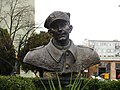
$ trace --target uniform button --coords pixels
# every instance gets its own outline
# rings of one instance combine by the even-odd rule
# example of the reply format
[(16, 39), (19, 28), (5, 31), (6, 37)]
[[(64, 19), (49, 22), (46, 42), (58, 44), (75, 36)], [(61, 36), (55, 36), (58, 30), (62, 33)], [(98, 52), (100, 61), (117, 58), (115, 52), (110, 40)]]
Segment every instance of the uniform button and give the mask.
[(66, 52), (66, 55), (69, 56), (69, 52)]
[(67, 70), (69, 67), (68, 63), (65, 67)]

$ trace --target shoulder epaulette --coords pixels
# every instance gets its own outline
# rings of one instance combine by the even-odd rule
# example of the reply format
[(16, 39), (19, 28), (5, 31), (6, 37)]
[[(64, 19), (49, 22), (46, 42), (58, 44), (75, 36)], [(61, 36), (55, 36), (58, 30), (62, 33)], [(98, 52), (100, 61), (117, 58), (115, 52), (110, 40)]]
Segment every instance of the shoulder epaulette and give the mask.
[(34, 48), (30, 49), (30, 51), (36, 50), (40, 49), (44, 47), (44, 46), (45, 45)]
[(84, 48), (88, 48), (92, 50), (95, 50), (92, 48), (87, 46), (81, 45), (76, 45), (79, 47)]

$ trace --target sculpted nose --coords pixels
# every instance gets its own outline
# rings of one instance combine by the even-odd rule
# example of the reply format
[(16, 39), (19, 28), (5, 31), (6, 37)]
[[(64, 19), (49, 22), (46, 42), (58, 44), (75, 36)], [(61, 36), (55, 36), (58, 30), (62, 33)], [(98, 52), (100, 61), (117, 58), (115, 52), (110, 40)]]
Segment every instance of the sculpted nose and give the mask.
[(62, 29), (61, 28), (58, 29), (61, 33)]
[(64, 31), (61, 27), (60, 29), (59, 27), (58, 32), (62, 33)]

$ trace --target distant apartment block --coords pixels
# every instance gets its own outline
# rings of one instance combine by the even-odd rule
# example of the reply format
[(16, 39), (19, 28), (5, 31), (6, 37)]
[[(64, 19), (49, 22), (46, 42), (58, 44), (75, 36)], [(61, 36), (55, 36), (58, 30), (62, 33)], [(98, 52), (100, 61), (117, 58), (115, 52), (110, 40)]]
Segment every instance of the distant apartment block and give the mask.
[(111, 41), (107, 40), (91, 40), (85, 39), (83, 43), (85, 45), (94, 49), (98, 54), (100, 58), (100, 63), (98, 67), (98, 75), (102, 75), (103, 73), (107, 73), (109, 74), (109, 78), (112, 79), (118, 79), (118, 75), (120, 74), (120, 41), (116, 40)]

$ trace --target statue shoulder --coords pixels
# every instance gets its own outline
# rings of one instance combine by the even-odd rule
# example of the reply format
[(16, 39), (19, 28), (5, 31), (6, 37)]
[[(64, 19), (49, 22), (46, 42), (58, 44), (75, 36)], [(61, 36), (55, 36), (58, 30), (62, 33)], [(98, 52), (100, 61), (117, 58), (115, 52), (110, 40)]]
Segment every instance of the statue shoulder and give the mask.
[(78, 48), (78, 54), (79, 54), (83, 53), (84, 55), (89, 57), (90, 58), (99, 58), (99, 56), (97, 52), (92, 48), (86, 46), (80, 45), (78, 46), (79, 50)]
[[(32, 65), (36, 63), (37, 63), (38, 59), (42, 60), (44, 57), (43, 53), (44, 54), (45, 53), (43, 49), (44, 47), (45, 46), (40, 46), (32, 49), (28, 52), (27, 53), (24, 58), (23, 62), (30, 64), (32, 64)], [(42, 52), (42, 53), (41, 54), (41, 52)], [(35, 66), (36, 66), (36, 65), (35, 64)]]
[(42, 46), (41, 46), (34, 48), (30, 49), (30, 51), (32, 51), (42, 49), (46, 46), (44, 45)]
[(85, 49), (88, 50), (86, 49), (94, 51), (94, 49), (83, 45), (78, 45), (77, 44), (78, 48), (83, 49)]
[(81, 65), (85, 68), (87, 68), (91, 66), (99, 63), (100, 61), (99, 55), (98, 54), (94, 49), (86, 46), (80, 45), (78, 47), (78, 59), (81, 60)]

